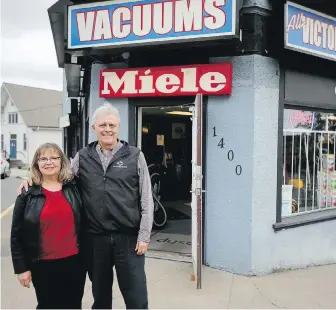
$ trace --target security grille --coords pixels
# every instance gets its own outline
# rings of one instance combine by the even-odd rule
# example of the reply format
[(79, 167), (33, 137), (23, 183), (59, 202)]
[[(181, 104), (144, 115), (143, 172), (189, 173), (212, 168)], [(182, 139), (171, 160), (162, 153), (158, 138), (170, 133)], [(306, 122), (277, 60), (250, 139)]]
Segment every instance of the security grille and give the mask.
[[(313, 130), (302, 127), (300, 128), (284, 129), (283, 136), (284, 155), (283, 158), (283, 185), (290, 185), (292, 190), (291, 193), (291, 209), (289, 213), (284, 215), (285, 216), (309, 212), (313, 212), (336, 207), (336, 176), (335, 165), (336, 143), (336, 132), (329, 129), (334, 126), (329, 126), (329, 121), (327, 115), (319, 115), (319, 122), (327, 117), (324, 128), (330, 130)], [(312, 128), (317, 126), (310, 126)]]

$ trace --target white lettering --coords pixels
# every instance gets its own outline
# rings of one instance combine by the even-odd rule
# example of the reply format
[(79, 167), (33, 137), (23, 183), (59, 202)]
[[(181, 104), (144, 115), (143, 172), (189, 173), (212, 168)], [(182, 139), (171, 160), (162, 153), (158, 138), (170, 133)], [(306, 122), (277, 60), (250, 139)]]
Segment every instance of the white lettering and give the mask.
[[(160, 92), (165, 93), (173, 93), (177, 91), (179, 87), (180, 83), (180, 81), (178, 77), (176, 75), (172, 74), (163, 74), (157, 79), (156, 83), (156, 87)], [(167, 87), (170, 86), (169, 88)]]
[(295, 29), (295, 27), (297, 15), (293, 15), (290, 20), (288, 24), (287, 25), (287, 30), (288, 32), (292, 30), (294, 31)]
[(92, 40), (93, 30), (94, 28), (95, 12), (91, 11), (89, 12), (77, 13), (76, 16), (78, 28), (79, 39), (82, 43), (84, 41), (88, 41)]
[(335, 48), (335, 43), (336, 45), (335, 38), (335, 28), (331, 25), (329, 25), (328, 30), (328, 49), (330, 50), (334, 50)]
[(293, 15), (292, 16), (287, 26), (287, 31), (293, 31), (301, 29), (304, 25), (305, 21), (305, 17), (302, 12), (301, 14), (297, 14)]
[(185, 69), (181, 69), (181, 70), (183, 74), (183, 86), (181, 89), (182, 92), (197, 92), (198, 90), (198, 88), (196, 84), (197, 78), (197, 68), (183, 68)]
[(302, 15), (303, 25), (303, 42), (306, 44), (310, 43), (309, 42), (309, 23), (308, 18), (305, 17), (307, 16)]
[(131, 32), (131, 25), (129, 24), (122, 24), (123, 21), (130, 21), (131, 19), (131, 12), (129, 8), (125, 7), (119, 7), (113, 12), (112, 19), (113, 23), (112, 24), (114, 37), (119, 38), (124, 38), (128, 36)]
[(307, 18), (309, 22), (309, 43), (310, 45), (314, 45), (314, 20), (310, 18)]
[(228, 87), (226, 72), (230, 75), (232, 71), (231, 66), (226, 67), (220, 64), (216, 65), (196, 65), (193, 67), (160, 67), (139, 69), (129, 70), (131, 69), (111, 71), (104, 69), (101, 73), (100, 95), (103, 97), (118, 97), (137, 96), (141, 94), (152, 96), (161, 94), (166, 95), (171, 95), (196, 94), (200, 92), (211, 94), (228, 94), (232, 90)]
[(146, 93), (150, 94), (151, 93), (155, 93), (155, 89), (153, 87), (153, 76), (148, 74), (152, 73), (151, 72), (151, 70), (149, 69), (144, 72), (145, 76), (140, 76), (139, 79), (141, 82), (141, 88), (139, 91), (139, 93)]
[(321, 25), (320, 21), (316, 20), (315, 19), (314, 26), (314, 42), (315, 46), (319, 47), (321, 44), (321, 39), (320, 35), (321, 31)]
[(302, 37), (303, 43), (312, 45), (317, 47), (321, 47), (325, 49), (329, 48), (328, 49), (332, 51), (336, 50), (336, 27), (330, 24), (328, 24), (319, 20), (315, 20), (306, 16), (302, 15), (303, 25), (303, 30)]
[(328, 24), (327, 24), (323, 22), (321, 22), (322, 32), (322, 42), (323, 40), (322, 44), (323, 48), (326, 48), (327, 42), (326, 43), (327, 39), (326, 41), (327, 37), (327, 32)]
[(122, 86), (124, 86), (121, 92), (123, 93), (130, 94), (135, 94), (137, 93), (136, 86), (136, 77), (138, 73), (138, 71), (126, 71), (121, 78), (119, 78), (116, 72), (103, 72), (102, 75), (104, 79), (104, 85), (103, 89), (101, 93), (104, 95), (108, 95), (110, 94), (109, 85), (116, 94), (119, 91)]
[(153, 28), (154, 32), (161, 35), (169, 33), (172, 30), (173, 26), (173, 3), (171, 2), (166, 2), (164, 3), (156, 3), (152, 6), (154, 6), (153, 11), (153, 16), (155, 16), (155, 18), (153, 18)]
[(212, 30), (219, 29), (225, 25), (226, 21), (226, 16), (225, 12), (220, 9), (219, 6), (223, 6), (226, 4), (226, 0), (212, 0), (210, 1), (205, 1), (204, 6), (204, 8), (205, 12), (209, 14), (210, 16), (204, 18), (204, 23), (205, 27)]
[(200, 79), (200, 86), (204, 91), (211, 92), (217, 92), (225, 88), (226, 84), (226, 77), (222, 74), (218, 72), (211, 72), (204, 74)]
[(149, 34), (151, 30), (152, 22), (152, 17), (151, 4), (147, 4), (145, 5), (137, 5), (133, 7), (133, 31), (134, 35), (141, 37)]
[(94, 33), (93, 40), (110, 39), (112, 38), (111, 25), (110, 19), (109, 16), (109, 11), (107, 10), (98, 10), (96, 14), (96, 19)]
[(191, 0), (189, 1), (175, 1), (175, 32), (182, 32), (189, 31), (187, 32), (193, 31), (202, 30), (203, 14), (203, 1), (197, 0)]

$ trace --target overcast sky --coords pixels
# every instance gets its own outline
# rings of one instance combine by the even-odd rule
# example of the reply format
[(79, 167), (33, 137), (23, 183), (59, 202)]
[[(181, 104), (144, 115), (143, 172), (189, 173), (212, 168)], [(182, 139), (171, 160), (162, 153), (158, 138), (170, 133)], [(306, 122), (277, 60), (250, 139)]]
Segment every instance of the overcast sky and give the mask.
[(48, 16), (47, 9), (58, 0), (1, 0), (1, 81), (39, 87), (43, 88), (62, 89), (62, 70), (58, 68), (56, 54)]

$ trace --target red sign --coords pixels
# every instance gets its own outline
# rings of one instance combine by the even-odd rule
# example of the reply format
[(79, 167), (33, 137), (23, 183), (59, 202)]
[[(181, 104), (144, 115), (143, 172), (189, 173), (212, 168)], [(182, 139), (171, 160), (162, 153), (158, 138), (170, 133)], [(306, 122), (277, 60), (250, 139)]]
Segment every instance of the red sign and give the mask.
[(292, 125), (300, 125), (298, 124), (305, 125), (310, 125), (312, 124), (313, 114), (312, 112), (301, 111), (295, 110), (291, 110), (289, 116), (289, 123)]
[(108, 98), (115, 97), (138, 97), (161, 96), (183, 96), (200, 94), (209, 95), (216, 95), (231, 94), (232, 90), (232, 63), (222, 63), (223, 64), (188, 65), (188, 66), (137, 68), (100, 70), (100, 97)]

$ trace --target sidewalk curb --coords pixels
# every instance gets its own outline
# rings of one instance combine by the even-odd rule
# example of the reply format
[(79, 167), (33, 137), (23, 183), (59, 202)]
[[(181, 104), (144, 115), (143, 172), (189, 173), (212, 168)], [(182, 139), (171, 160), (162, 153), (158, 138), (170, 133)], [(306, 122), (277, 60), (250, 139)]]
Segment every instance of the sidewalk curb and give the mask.
[(2, 219), (9, 211), (13, 210), (15, 204), (14, 203), (1, 212), (0, 219)]

